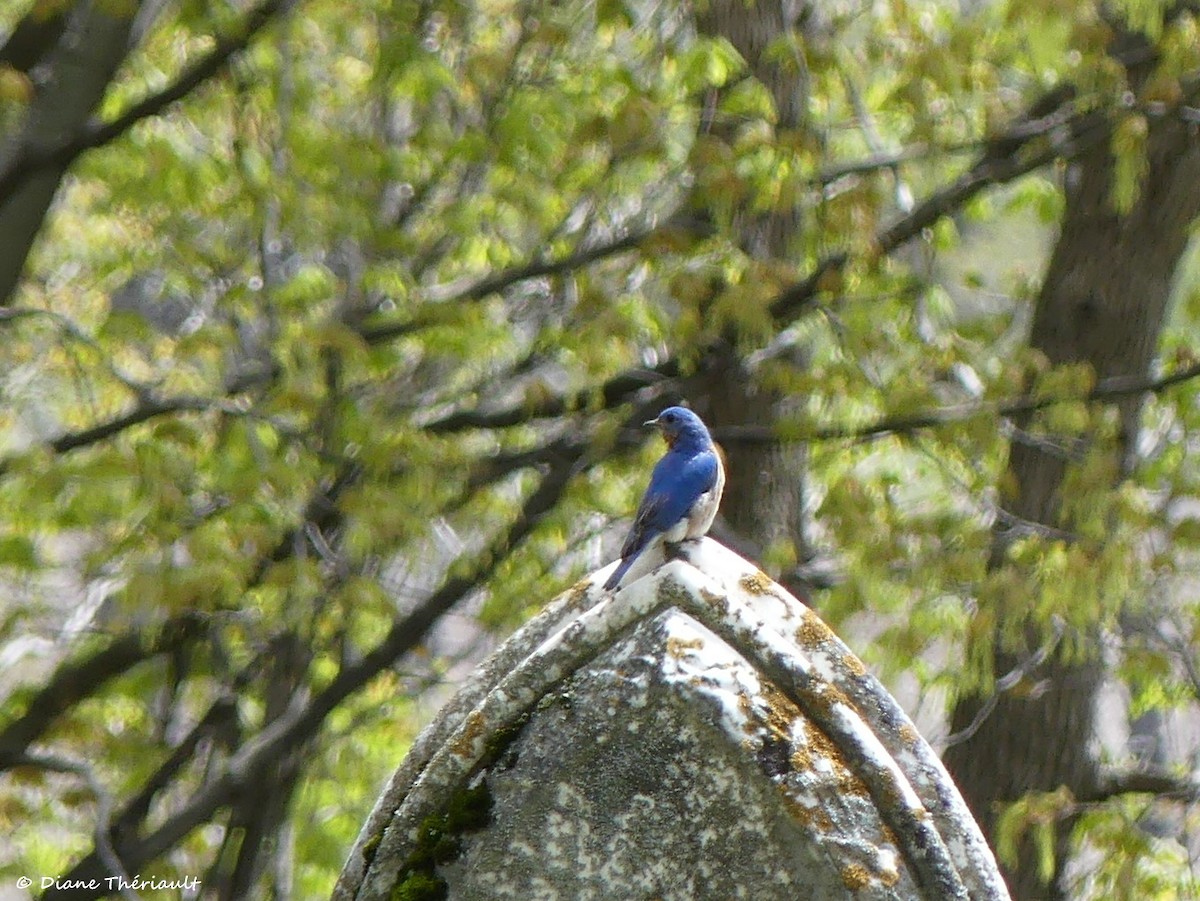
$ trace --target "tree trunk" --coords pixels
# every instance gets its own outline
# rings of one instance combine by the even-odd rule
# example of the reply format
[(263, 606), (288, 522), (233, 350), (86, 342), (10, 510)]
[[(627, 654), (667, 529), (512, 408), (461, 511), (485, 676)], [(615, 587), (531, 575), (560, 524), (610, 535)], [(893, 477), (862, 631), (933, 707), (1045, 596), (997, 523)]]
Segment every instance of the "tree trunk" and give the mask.
[[(1200, 211), (1200, 146), (1195, 125), (1184, 122), (1175, 111), (1147, 120), (1148, 171), (1133, 205), (1124, 215), (1115, 211), (1113, 200), (1115, 169), (1110, 141), (1101, 141), (1066, 171), (1066, 211), (1037, 304), (1029, 343), (1053, 364), (1088, 363), (1099, 379), (1147, 374), (1158, 344), (1173, 275), (1186, 246), (1192, 221)], [(1097, 762), (1088, 750), (1094, 731), (1096, 694), (1106, 674), (1097, 647), (1087, 659), (1054, 657), (1035, 674), (1046, 690), (1036, 695), (1005, 692), (973, 737), (948, 749), (944, 760), (994, 846), (1001, 807), (1031, 792), (1067, 788), (1077, 796), (1089, 793), (1097, 781)], [(1069, 464), (1043, 444), (1012, 442), (1005, 509), (1024, 520), (1070, 530), (1072, 523), (1062, 515), (1062, 486)], [(1019, 860), (1005, 871), (1015, 899), (1062, 898), (1065, 892), (1057, 875), (1049, 889), (1041, 880), (1032, 841), (1020, 845)], [(1117, 403), (1122, 428), (1112, 462), (1114, 473), (1123, 472), (1136, 443), (1143, 397), (1132, 394)], [(952, 713), (952, 731), (962, 730), (975, 720), (985, 699), (977, 696), (960, 698)], [(1025, 658), (1002, 648), (995, 636), (994, 673), (1002, 676)], [(1060, 875), (1068, 847), (1069, 823), (1058, 826), (1056, 868)], [(1005, 536), (998, 530), (993, 544), (992, 567), (1004, 567)], [(1130, 71), (1134, 87), (1146, 72)], [(1030, 628), (1031, 646), (1040, 641)]]
[[(728, 470), (722, 518), (732, 527), (736, 548), (761, 561), (773, 547), (788, 546), (801, 562), (809, 556), (803, 513), (808, 454), (805, 445), (794, 444), (741, 448)], [(777, 129), (802, 129), (809, 88), (803, 58), (783, 59), (772, 47), (790, 31), (802, 5), (775, 0), (712, 0), (697, 12), (697, 27), (702, 33), (727, 38), (746, 61), (753, 75), (767, 88), (775, 105)], [(764, 387), (736, 350), (733, 336), (706, 363), (695, 384), (696, 393), (704, 398), (704, 414), (713, 426), (769, 426), (787, 413), (786, 405), (798, 403)], [(734, 227), (740, 247), (756, 259), (784, 259), (790, 255), (801, 225), (798, 209), (782, 209), (759, 214), (739, 213)], [(701, 125), (719, 138), (733, 140), (733, 128), (726, 123), (707, 121)], [(803, 599), (809, 596), (808, 586), (784, 575), (779, 581)]]

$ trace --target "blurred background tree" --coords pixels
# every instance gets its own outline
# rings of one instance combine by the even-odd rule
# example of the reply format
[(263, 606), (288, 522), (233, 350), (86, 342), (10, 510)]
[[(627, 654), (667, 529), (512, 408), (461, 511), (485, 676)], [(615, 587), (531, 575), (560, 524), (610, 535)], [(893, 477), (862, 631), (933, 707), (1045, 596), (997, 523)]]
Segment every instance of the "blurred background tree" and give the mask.
[[(469, 665), (547, 598), (612, 557), (657, 448), (635, 425), (682, 398), (709, 418), (732, 470), (717, 537), (752, 556), (816, 607), (920, 718), (982, 822), (1019, 898), (1177, 898), (1200, 893), (1191, 762), (1199, 746), (1196, 570), (1200, 536), (1199, 294), (1190, 237), (1200, 203), (1200, 46), (1195, 3), (887, 0), (877, 3), (368, 0), (31, 0), (0, 10), (0, 497), (0, 697), (0, 894), (18, 877), (199, 876), (205, 898), (315, 898), (326, 894), (378, 789), (425, 718)], [(45, 897), (91, 898), (106, 892), (50, 888)]]

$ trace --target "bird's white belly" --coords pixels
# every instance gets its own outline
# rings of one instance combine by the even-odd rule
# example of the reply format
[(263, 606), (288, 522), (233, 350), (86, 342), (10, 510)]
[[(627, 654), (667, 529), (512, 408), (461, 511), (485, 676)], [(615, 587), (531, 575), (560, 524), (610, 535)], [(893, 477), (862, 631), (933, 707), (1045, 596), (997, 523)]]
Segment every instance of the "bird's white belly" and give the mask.
[(662, 541), (672, 544), (680, 542), (689, 536), (691, 519), (690, 515), (681, 519), (672, 526), (662, 532)]
[(689, 516), (684, 519), (682, 523), (686, 527), (681, 538), (698, 538), (704, 536), (708, 531), (715, 517), (719, 503), (719, 495), (713, 490), (702, 495), (698, 499)]
[(702, 537), (708, 532), (716, 516), (722, 495), (725, 479), (723, 468), (718, 467), (716, 482), (711, 490), (700, 495), (687, 516), (668, 531), (667, 541), (674, 542)]

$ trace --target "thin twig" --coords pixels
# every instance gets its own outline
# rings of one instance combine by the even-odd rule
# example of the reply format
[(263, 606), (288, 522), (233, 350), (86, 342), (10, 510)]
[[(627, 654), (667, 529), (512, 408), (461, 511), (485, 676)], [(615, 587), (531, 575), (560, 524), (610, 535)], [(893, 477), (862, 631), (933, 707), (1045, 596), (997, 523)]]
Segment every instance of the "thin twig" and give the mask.
[(996, 681), (994, 690), (974, 716), (970, 724), (945, 738), (944, 749), (970, 740), (995, 709), (1002, 694), (1015, 688), (1034, 670), (1043, 664), (1057, 646), (1066, 630), (1066, 622), (1056, 614), (1052, 619), (1052, 634), (1049, 640), (1030, 656)]
[(14, 765), (74, 775), (84, 780), (95, 800), (97, 809), (96, 824), (93, 835), (98, 856), (111, 875), (118, 877), (119, 894), (128, 901), (141, 901), (140, 897), (130, 886), (131, 880), (112, 843), (111, 830), (111, 818), (114, 804), (113, 798), (90, 766), (83, 762), (60, 755), (33, 753), (23, 753), (14, 760)]

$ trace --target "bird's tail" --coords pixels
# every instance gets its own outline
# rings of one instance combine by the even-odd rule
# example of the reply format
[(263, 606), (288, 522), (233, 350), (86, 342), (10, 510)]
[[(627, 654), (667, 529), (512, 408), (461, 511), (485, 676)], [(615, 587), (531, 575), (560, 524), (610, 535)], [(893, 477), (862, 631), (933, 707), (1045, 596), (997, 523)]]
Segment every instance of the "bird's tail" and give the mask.
[(622, 559), (619, 565), (610, 576), (603, 586), (606, 591), (614, 590), (619, 584), (638, 555), (633, 554)]

